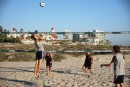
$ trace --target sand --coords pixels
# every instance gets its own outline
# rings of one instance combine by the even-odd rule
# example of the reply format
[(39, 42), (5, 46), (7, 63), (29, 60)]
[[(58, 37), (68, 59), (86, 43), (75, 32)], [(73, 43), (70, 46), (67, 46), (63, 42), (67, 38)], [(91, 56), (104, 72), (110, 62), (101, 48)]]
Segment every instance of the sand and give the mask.
[[(107, 55), (94, 55), (94, 64), (93, 66), (94, 76), (90, 75), (91, 76), (87, 76), (81, 69), (84, 62), (84, 56), (77, 57), (73, 57), (69, 55), (63, 55), (67, 58), (61, 62), (54, 62), (52, 68), (52, 72), (50, 77), (47, 76), (45, 69), (46, 68), (45, 63), (42, 65), (41, 73), (39, 78), (34, 78), (34, 76), (33, 71), (35, 62), (0, 62), (0, 87), (112, 87), (114, 86), (113, 81), (113, 68), (103, 67), (101, 69), (100, 64), (105, 63), (109, 63), (113, 55), (109, 55), (111, 54)], [(130, 87), (130, 55), (125, 55), (125, 56), (127, 60), (126, 74), (125, 81), (125, 87)]]

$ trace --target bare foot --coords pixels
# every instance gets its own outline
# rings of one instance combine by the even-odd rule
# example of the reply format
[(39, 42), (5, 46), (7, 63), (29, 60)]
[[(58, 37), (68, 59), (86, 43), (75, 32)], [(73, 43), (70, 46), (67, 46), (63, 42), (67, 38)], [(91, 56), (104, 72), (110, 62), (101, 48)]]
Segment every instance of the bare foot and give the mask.
[(39, 78), (39, 73), (37, 73), (37, 77)]
[(34, 74), (34, 77), (37, 78), (37, 74)]
[(48, 76), (49, 77), (50, 77), (49, 73)]

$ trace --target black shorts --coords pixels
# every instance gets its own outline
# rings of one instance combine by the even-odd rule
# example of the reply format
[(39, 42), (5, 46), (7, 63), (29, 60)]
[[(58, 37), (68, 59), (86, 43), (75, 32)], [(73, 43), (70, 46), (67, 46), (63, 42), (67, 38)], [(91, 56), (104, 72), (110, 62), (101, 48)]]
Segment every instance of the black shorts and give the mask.
[(124, 83), (124, 75), (117, 75), (119, 76), (114, 76), (114, 82), (115, 84), (119, 84)]
[(91, 64), (87, 65), (86, 63), (84, 66), (89, 69), (91, 69)]
[(52, 63), (46, 63), (46, 67), (52, 67)]
[(43, 52), (41, 51), (37, 51), (36, 54), (36, 60), (38, 60), (42, 59), (43, 55)]

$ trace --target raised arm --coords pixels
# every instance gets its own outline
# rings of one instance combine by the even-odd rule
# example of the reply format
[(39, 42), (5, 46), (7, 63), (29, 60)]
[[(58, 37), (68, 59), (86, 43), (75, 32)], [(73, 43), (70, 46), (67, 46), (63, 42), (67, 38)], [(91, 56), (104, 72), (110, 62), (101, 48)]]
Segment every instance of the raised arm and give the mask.
[(37, 35), (39, 41), (43, 40), (41, 39), (43, 38), (39, 35)]
[(41, 41), (42, 39), (42, 37), (40, 35), (34, 34), (34, 39), (35, 37), (36, 41)]
[(50, 54), (51, 58), (51, 62), (52, 64), (53, 60), (52, 54)]

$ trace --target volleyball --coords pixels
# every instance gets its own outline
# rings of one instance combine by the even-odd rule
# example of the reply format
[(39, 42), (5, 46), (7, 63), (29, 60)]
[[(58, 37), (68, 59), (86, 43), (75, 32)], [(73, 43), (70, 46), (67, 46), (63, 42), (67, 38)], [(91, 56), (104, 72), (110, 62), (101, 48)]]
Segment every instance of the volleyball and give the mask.
[(45, 3), (44, 2), (40, 2), (40, 7), (44, 7), (45, 5)]

